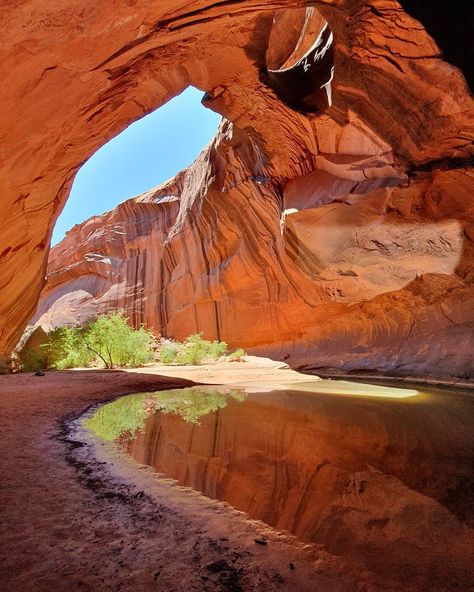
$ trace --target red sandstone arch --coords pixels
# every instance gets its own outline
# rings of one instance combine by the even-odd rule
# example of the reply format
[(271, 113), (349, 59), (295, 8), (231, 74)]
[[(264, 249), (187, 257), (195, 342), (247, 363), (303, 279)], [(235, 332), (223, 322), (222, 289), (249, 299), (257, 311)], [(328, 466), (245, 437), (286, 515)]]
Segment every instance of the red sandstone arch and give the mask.
[[(336, 75), (333, 86), (333, 105), (324, 118), (305, 116), (286, 107), (260, 80), (274, 11), (307, 4), (303, 2), (272, 0), (264, 5), (253, 0), (214, 3), (207, 0), (182, 8), (177, 1), (138, 0), (121, 3), (66, 0), (53, 4), (29, 0), (18, 7), (14, 1), (1, 7), (0, 25), (4, 35), (0, 59), (2, 73), (0, 128), (2, 170), (0, 185), (3, 206), (0, 230), (0, 354), (8, 353), (34, 309), (44, 281), (52, 226), (68, 195), (75, 171), (97, 148), (131, 122), (159, 106), (192, 84), (208, 93), (207, 104), (233, 122), (241, 140), (230, 151), (218, 152), (214, 166), (222, 172), (223, 184), (228, 183), (236, 163), (251, 176), (248, 141), (277, 194), (287, 185), (331, 165), (320, 144), (330, 145), (351, 117), (367, 126), (390, 151), (391, 160), (370, 166), (372, 171), (388, 165), (387, 176), (412, 177), (416, 172), (456, 166), (462, 177), (472, 154), (472, 103), (462, 73), (440, 59), (438, 47), (419, 23), (407, 15), (396, 2), (337, 1), (316, 3), (335, 34), (334, 56)], [(266, 200), (268, 188), (251, 188)], [(472, 222), (465, 209), (466, 228)]]

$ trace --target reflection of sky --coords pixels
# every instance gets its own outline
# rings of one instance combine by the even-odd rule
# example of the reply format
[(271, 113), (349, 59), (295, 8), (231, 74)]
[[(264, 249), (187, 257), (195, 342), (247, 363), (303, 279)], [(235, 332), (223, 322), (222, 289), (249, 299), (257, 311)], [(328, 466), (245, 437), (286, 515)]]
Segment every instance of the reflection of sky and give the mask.
[(202, 92), (191, 87), (157, 110), (136, 122), (102, 147), (85, 163), (76, 176), (69, 199), (55, 226), (52, 245), (60, 241), (68, 230), (92, 216), (101, 214), (113, 208), (121, 202), (131, 197), (144, 192), (167, 180), (194, 161), (198, 154), (214, 135), (221, 117), (201, 105)]

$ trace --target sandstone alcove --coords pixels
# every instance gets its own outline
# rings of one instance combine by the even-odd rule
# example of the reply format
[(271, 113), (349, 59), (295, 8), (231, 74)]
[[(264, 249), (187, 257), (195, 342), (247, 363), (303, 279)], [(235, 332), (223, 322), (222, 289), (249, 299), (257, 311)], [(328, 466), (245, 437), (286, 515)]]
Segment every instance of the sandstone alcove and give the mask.
[(333, 35), (327, 21), (315, 7), (280, 10), (273, 19), (266, 55), (266, 73), (268, 83), (289, 106), (303, 112), (322, 112), (332, 104), (332, 82), (334, 75)]
[[(44, 283), (51, 227), (67, 197), (76, 170), (92, 152), (134, 120), (169, 100), (191, 84), (206, 94), (204, 104), (226, 118), (212, 143), (194, 164), (153, 193), (114, 213), (128, 226), (131, 219), (154, 220), (162, 209), (164, 249), (153, 250), (152, 224), (138, 238), (135, 231), (119, 260), (126, 288), (114, 302), (134, 307), (136, 323), (146, 319), (156, 329), (178, 337), (198, 330), (289, 361), (299, 367), (402, 373), (431, 371), (467, 376), (472, 368), (472, 165), (471, 99), (462, 72), (443, 60), (436, 40), (399, 3), (345, 3), (303, 6), (299, 3), (242, 3), (236, 11), (205, 2), (199, 11), (140, 2), (131, 14), (126, 6), (114, 10), (111, 24), (106, 4), (81, 12), (71, 5), (67, 16), (56, 7), (40, 8), (28, 27), (12, 17), (4, 64), (18, 62), (18, 49), (40, 38), (48, 48), (23, 61), (23, 70), (2, 90), (6, 112), (14, 106), (17, 117), (1, 121), (6, 157), (2, 193), (7, 204), (0, 259), (2, 352), (8, 352), (31, 317)], [(315, 88), (293, 105), (278, 77), (304, 61), (309, 49), (323, 50)], [(40, 304), (43, 311), (55, 291), (69, 292), (70, 262), (53, 254)], [(77, 274), (97, 285), (112, 287), (109, 275), (97, 272), (86, 254), (98, 250), (85, 241), (71, 245)], [(394, 258), (410, 265), (408, 274), (393, 265)], [(462, 356), (451, 354), (453, 343), (461, 343)], [(178, 195), (180, 201), (165, 206), (168, 195)], [(70, 35), (71, 19), (83, 33)], [(33, 22), (49, 30), (46, 38)], [(99, 290), (92, 300), (97, 303), (104, 293)], [(427, 339), (437, 346), (426, 350)]]
[[(468, 589), (472, 581), (473, 399), (460, 386), (472, 387), (474, 368), (474, 109), (468, 85), (472, 1), (370, 0), (196, 0), (100, 0), (7, 0), (0, 9), (0, 105), (0, 361), (9, 356), (29, 320), (51, 326), (81, 323), (104, 312), (123, 308), (131, 322), (180, 341), (196, 333), (271, 360), (227, 359), (205, 366), (154, 366), (102, 370), (97, 368), (11, 374), (0, 377), (2, 428), (2, 548), (0, 586), (7, 591), (136, 590), (236, 590), (330, 592)], [(50, 249), (52, 229), (67, 200), (77, 171), (97, 150), (137, 120), (163, 106), (192, 85), (204, 95), (203, 104), (222, 118), (215, 135), (193, 162), (166, 181), (73, 228), (61, 243)], [(194, 492), (135, 466), (87, 433), (84, 411), (113, 398), (117, 405), (107, 412), (118, 437), (116, 418), (123, 417), (126, 437), (145, 420), (143, 460), (176, 459), (176, 476)], [(204, 475), (229, 477), (229, 501), (244, 512), (259, 504), (254, 520), (200, 494), (196, 468)], [(351, 401), (337, 377), (402, 382), (403, 396), (371, 395), (362, 383)], [(225, 391), (190, 394), (190, 379), (205, 383), (219, 382)], [(306, 548), (270, 527), (289, 528), (316, 547)], [(175, 411), (185, 407), (203, 426), (179, 424)], [(294, 494), (290, 515), (284, 516), (286, 492)], [(430, 397), (424, 382), (444, 385)], [(129, 407), (120, 395), (137, 392)], [(409, 396), (403, 382), (418, 382)], [(167, 388), (180, 393), (151, 396)], [(149, 355), (155, 339), (146, 334)]]

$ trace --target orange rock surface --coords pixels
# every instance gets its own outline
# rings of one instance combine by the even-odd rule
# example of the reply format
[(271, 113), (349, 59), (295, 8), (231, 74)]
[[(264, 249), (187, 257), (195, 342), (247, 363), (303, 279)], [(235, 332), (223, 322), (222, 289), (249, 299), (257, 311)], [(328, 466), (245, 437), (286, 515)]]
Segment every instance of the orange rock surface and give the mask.
[(434, 38), (395, 1), (332, 0), (317, 5), (321, 15), (297, 2), (220, 2), (135, 1), (124, 3), (63, 1), (49, 5), (31, 0), (2, 7), (2, 75), (0, 129), (4, 165), (0, 184), (4, 206), (0, 236), (0, 353), (10, 351), (34, 310), (44, 282), (51, 228), (67, 197), (76, 170), (101, 145), (134, 120), (162, 104), (192, 84), (206, 92), (205, 104), (225, 117), (215, 139), (191, 167), (168, 183), (74, 229), (51, 254), (47, 279), (35, 318), (47, 323), (74, 322), (114, 306), (125, 307), (135, 323), (144, 322), (159, 332), (178, 338), (195, 331), (280, 358), (300, 367), (469, 377), (473, 367), (473, 292), (472, 100), (461, 71), (442, 59)]

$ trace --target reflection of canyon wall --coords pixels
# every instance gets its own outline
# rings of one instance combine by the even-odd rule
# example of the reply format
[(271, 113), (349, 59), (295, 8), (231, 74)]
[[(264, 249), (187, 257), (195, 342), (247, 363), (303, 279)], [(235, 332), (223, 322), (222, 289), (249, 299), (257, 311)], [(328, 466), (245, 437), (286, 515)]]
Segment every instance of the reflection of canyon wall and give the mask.
[(419, 396), (412, 399), (373, 401), (292, 392), (282, 393), (251, 395), (243, 405), (231, 400), (227, 407), (200, 418), (200, 425), (188, 424), (176, 416), (156, 414), (147, 420), (145, 430), (134, 440), (123, 437), (120, 444), (139, 462), (150, 465), (169, 476), (214, 498), (220, 499), (277, 528), (291, 531), (303, 540), (321, 544), (332, 555), (340, 556), (385, 578), (385, 590), (391, 590), (393, 581), (403, 584), (403, 590), (447, 590), (456, 584), (465, 590), (473, 576), (474, 510), (472, 500), (474, 444), (471, 401), (454, 395)]
[[(322, 19), (306, 8), (281, 11), (282, 2), (244, 0), (236, 4), (203, 2), (198, 13), (170, 2), (136, 0), (132, 7), (105, 1), (80, 7), (70, 1), (39, 7), (30, 0), (20, 6), (4, 8), (8, 32), (1, 63), (15, 77), (2, 86), (1, 138), (5, 156), (1, 186), (4, 211), (0, 233), (0, 354), (12, 347), (43, 286), (51, 226), (64, 203), (77, 167), (101, 144), (133, 120), (173, 97), (190, 83), (207, 92), (205, 103), (226, 119), (212, 144), (193, 165), (169, 184), (76, 228), (52, 254), (38, 314), (51, 323), (82, 321), (88, 314), (123, 305), (136, 323), (143, 321), (159, 331), (179, 338), (195, 330), (308, 368), (373, 369), (387, 372), (468, 376), (472, 369), (472, 269), (473, 209), (471, 164), (472, 146), (472, 101), (461, 72), (441, 59), (434, 39), (395, 2), (328, 2), (320, 7), (335, 38), (329, 49), (327, 34), (305, 63), (312, 35), (319, 35)], [(292, 110), (285, 90), (318, 63), (311, 83), (324, 86), (302, 98), (304, 112)], [(294, 68), (275, 91), (265, 73), (269, 69)], [(328, 69), (334, 59), (334, 78)]]

